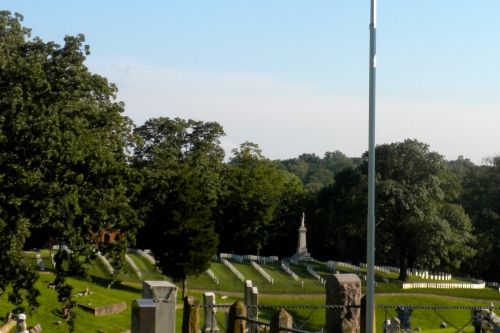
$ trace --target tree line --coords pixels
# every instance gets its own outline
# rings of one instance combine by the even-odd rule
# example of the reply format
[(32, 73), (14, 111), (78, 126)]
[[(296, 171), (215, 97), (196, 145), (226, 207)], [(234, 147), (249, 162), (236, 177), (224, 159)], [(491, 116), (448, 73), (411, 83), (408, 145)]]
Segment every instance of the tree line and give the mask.
[[(150, 119), (139, 126), (123, 115), (125, 105), (116, 100), (117, 87), (105, 78), (88, 70), (84, 63), (90, 52), (83, 35), (65, 37), (63, 46), (30, 36), (31, 31), (21, 25), (22, 16), (3, 10), (0, 14), (0, 169), (0, 263), (4, 272), (0, 277), (0, 290), (19, 311), (29, 311), (39, 307), (35, 285), (38, 276), (32, 266), (26, 265), (23, 251), (53, 244), (66, 244), (72, 252), (60, 251), (55, 252), (56, 271), (55, 284), (59, 300), (69, 311), (70, 325), (74, 317), (71, 286), (66, 283), (67, 276), (87, 276), (85, 264), (95, 259), (98, 251), (106, 255), (118, 273), (123, 266), (125, 249), (133, 246), (152, 249), (162, 273), (181, 283), (185, 293), (187, 277), (199, 275), (209, 267), (211, 256), (218, 252), (288, 256), (295, 252), (300, 217), (305, 211), (309, 252), (318, 260), (366, 261), (367, 155), (351, 158), (338, 151), (326, 152), (323, 157), (308, 153), (286, 160), (268, 160), (255, 143), (245, 142), (231, 152), (227, 163), (220, 139), (226, 134), (219, 123), (163, 117)], [(376, 264), (401, 267), (400, 280), (406, 280), (405, 267), (438, 270), (492, 280), (500, 273), (500, 265), (496, 259), (500, 229), (500, 156), (487, 159), (483, 165), (476, 165), (466, 158), (448, 161), (424, 143), (410, 139), (401, 142), (378, 145), (376, 149)], [(114, 242), (101, 242), (97, 236), (119, 230)]]

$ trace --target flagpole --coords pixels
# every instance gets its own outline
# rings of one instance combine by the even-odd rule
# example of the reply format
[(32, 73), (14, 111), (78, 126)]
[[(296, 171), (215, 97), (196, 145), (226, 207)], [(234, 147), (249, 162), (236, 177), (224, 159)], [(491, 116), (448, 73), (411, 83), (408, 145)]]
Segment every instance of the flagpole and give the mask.
[(370, 44), (369, 79), (369, 143), (368, 166), (368, 207), (367, 230), (367, 278), (366, 301), (366, 333), (374, 333), (375, 312), (374, 289), (375, 244), (375, 96), (376, 62), (376, 0), (371, 0), (370, 25)]

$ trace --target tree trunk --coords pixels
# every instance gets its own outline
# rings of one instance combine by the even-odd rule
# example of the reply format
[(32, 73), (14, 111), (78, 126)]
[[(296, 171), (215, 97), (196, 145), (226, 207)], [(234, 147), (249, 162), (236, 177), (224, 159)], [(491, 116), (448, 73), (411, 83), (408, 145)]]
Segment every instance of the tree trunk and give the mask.
[(187, 277), (184, 277), (182, 280), (182, 298), (184, 299), (187, 295)]
[(405, 281), (404, 282), (408, 280), (407, 271), (407, 264), (406, 251), (406, 247), (404, 244), (400, 244), (399, 257), (399, 265), (400, 273), (398, 277), (398, 280), (403, 281)]

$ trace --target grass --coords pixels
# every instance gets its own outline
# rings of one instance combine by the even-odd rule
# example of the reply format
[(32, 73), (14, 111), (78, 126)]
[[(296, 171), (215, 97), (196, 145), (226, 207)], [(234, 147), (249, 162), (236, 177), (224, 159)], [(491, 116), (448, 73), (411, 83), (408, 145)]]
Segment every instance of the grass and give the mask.
[[(131, 327), (131, 311), (130, 307), (132, 300), (142, 297), (142, 282), (129, 265), (125, 266), (125, 273), (120, 276), (120, 281), (107, 288), (109, 284), (109, 274), (100, 259), (88, 266), (91, 280), (69, 279), (69, 283), (74, 287), (74, 295), (88, 287), (93, 294), (74, 298), (76, 302), (94, 307), (126, 302), (128, 308), (124, 312), (110, 316), (96, 317), (77, 308), (76, 333), (104, 331), (110, 333), (119, 333)], [(242, 263), (230, 262), (259, 289), (259, 304), (273, 306), (273, 309), (263, 308), (259, 309), (259, 320), (269, 322), (271, 315), (282, 305), (308, 306), (325, 304), (325, 288), (306, 269), (304, 265), (290, 265), (290, 269), (300, 277), (297, 282), (280, 267), (281, 262), (269, 263), (260, 265), (274, 280), (274, 284), (270, 284), (247, 260)], [(402, 305), (448, 305), (487, 306), (491, 302), (500, 304), (500, 294), (496, 289), (488, 288), (482, 290), (426, 289), (401, 290), (400, 283), (396, 281), (397, 275), (393, 273), (387, 274), (376, 272), (376, 305), (394, 305), (390, 309), (377, 308), (376, 313), (377, 329), (381, 329), (382, 320), (396, 316), (395, 305)], [(40, 272), (40, 278), (36, 285), (42, 294), (39, 300), (42, 306), (29, 316), (27, 321), (29, 326), (40, 323), (45, 331), (58, 333), (68, 331), (68, 327), (61, 314), (61, 308), (54, 291), (47, 288), (48, 283), (54, 280), (49, 251), (43, 250), (39, 252), (27, 252), (28, 264), (37, 265), (35, 257), (37, 253), (41, 254), (46, 268), (46, 272)], [(218, 285), (206, 272), (197, 277), (188, 279), (189, 294), (195, 296), (202, 302), (204, 291), (213, 291), (216, 296), (216, 304), (231, 304), (238, 300), (243, 300), (243, 285), (224, 264), (213, 261), (210, 269), (220, 281)], [(457, 331), (451, 326), (462, 327), (470, 320), (470, 310), (456, 309), (448, 310), (416, 309), (412, 312), (412, 328), (419, 327), (426, 332), (450, 333)], [(313, 332), (319, 332), (325, 325), (325, 309), (297, 308), (287, 308), (293, 317), (296, 327)], [(164, 280), (163, 275), (145, 258), (136, 254), (128, 254), (142, 273), (142, 280)], [(324, 279), (331, 274), (322, 262), (311, 262), (313, 269)], [(178, 306), (176, 328), (181, 333), (182, 321), (182, 301), (179, 289), (177, 301)], [(7, 302), (6, 295), (1, 295), (0, 300), (0, 313), (6, 313), (12, 310), (13, 306)], [(217, 316), (221, 324), (225, 320), (223, 310), (219, 310)], [(444, 321), (450, 323), (446, 329), (440, 329), (439, 324)], [(381, 283), (383, 277), (387, 277), (391, 283)], [(418, 277), (410, 277), (414, 282), (423, 281)], [(464, 332), (473, 332), (472, 326), (468, 326)], [(62, 321), (61, 325), (53, 324), (58, 321)], [(347, 272), (344, 268), (338, 271)]]

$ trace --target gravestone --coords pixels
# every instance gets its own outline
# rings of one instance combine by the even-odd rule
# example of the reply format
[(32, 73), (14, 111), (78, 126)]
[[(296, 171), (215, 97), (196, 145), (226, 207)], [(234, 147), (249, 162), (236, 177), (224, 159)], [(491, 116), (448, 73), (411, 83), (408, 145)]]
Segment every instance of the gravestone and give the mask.
[(155, 333), (175, 333), (176, 315), (176, 311), (175, 307), (176, 305), (177, 287), (168, 281), (143, 281), (143, 286), (142, 299), (151, 299), (155, 304)]
[(156, 306), (152, 299), (133, 299), (132, 302), (132, 318), (131, 333), (155, 333), (156, 313)]
[(270, 321), (270, 333), (286, 333), (288, 332), (284, 330), (280, 330), (280, 327), (289, 328), (293, 328), (293, 318), (288, 312), (283, 309), (280, 309), (280, 310), (272, 315)]
[(398, 307), (396, 310), (399, 321), (400, 319), (401, 330), (407, 331), (411, 331), (412, 329), (411, 316), (413, 309), (409, 308), (404, 308)]
[(214, 293), (210, 292), (206, 292), (203, 296), (203, 302), (206, 307), (204, 309), (204, 324), (201, 330), (202, 333), (218, 333), (219, 331), (216, 322), (215, 314), (216, 310), (214, 307), (207, 307), (211, 305), (215, 305), (215, 297)]
[[(342, 305), (347, 307), (335, 308), (326, 308), (326, 333), (341, 333), (349, 330), (353, 333), (360, 333), (360, 315), (361, 311), (359, 307), (361, 304), (361, 281), (357, 275), (353, 274), (333, 274), (328, 277), (326, 283), (326, 305)], [(348, 307), (350, 306), (358, 306), (356, 307)]]
[(16, 315), (16, 323), (17, 321), (15, 333), (29, 333), (27, 329), (26, 317), (27, 316), (23, 313)]

